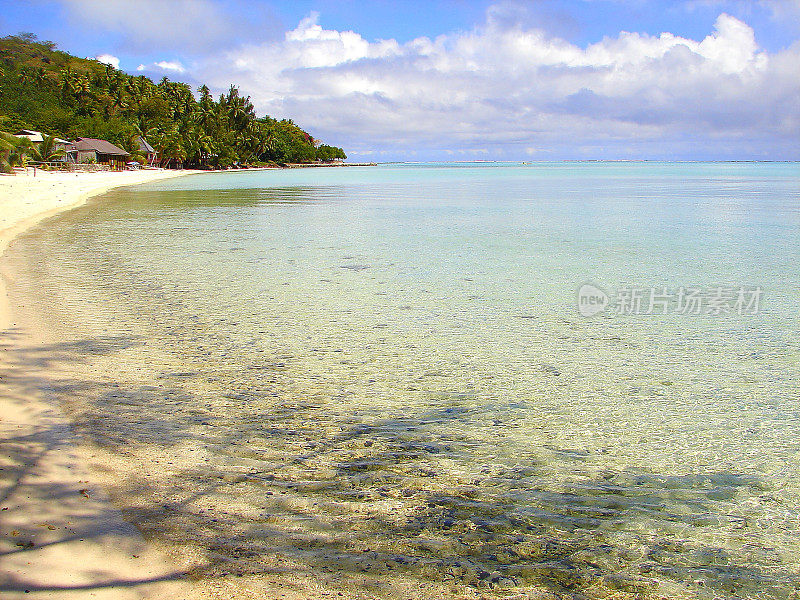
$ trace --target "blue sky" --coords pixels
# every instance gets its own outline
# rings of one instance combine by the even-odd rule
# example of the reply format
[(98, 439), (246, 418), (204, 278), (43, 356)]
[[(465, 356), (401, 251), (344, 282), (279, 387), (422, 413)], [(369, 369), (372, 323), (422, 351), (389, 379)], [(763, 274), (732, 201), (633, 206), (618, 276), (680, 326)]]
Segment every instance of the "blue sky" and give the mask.
[(526, 160), (575, 158), (800, 159), (800, 0), (724, 1), (572, 0), (407, 2), (330, 0), (279, 2), (232, 0), (6, 0), (0, 19), (2, 34), (30, 31), (74, 54), (110, 61), (128, 72), (210, 85), (219, 92), (233, 82), (252, 98), (260, 113), (291, 118), (327, 142), (344, 146), (353, 159), (396, 160), (460, 159)]

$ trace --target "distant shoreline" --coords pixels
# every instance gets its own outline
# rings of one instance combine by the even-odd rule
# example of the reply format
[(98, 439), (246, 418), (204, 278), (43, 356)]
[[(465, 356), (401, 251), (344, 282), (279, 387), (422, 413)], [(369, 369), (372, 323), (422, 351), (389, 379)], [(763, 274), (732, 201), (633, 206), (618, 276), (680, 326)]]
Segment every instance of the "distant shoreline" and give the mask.
[(374, 166), (378, 166), (379, 163), (371, 162), (365, 162), (363, 163), (287, 163), (285, 166), (277, 168), (313, 168), (336, 167), (355, 167)]
[[(681, 160), (655, 159), (541, 159), (519, 160), (494, 160), (476, 159), (459, 161), (454, 160), (406, 161), (389, 161), (377, 163), (366, 163), (370, 165), (398, 165), (453, 164), (493, 164), (524, 165), (542, 163), (552, 163), (556, 164), (565, 163), (653, 163), (680, 164), (796, 164), (800, 164), (797, 160)], [(348, 163), (353, 166), (361, 166), (361, 163)]]

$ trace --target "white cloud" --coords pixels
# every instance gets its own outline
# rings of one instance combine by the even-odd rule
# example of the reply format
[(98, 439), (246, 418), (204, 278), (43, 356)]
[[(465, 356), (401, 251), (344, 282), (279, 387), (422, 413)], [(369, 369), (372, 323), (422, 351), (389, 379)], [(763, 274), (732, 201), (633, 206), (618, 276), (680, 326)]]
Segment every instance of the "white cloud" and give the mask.
[(146, 71), (156, 73), (160, 72), (165, 73), (181, 74), (185, 73), (187, 69), (181, 62), (176, 60), (170, 61), (163, 60), (150, 64), (139, 64), (136, 70), (141, 72)]
[(104, 64), (110, 65), (116, 69), (119, 69), (120, 62), (119, 58), (110, 54), (101, 54), (94, 57), (94, 59)]
[(519, 145), (519, 152), (570, 144), (602, 149), (604, 145), (626, 142), (686, 143), (696, 138), (720, 147), (722, 138), (757, 145), (773, 139), (784, 145), (800, 138), (800, 83), (795, 66), (800, 63), (800, 42), (782, 52), (770, 54), (758, 47), (748, 24), (721, 13), (712, 32), (700, 41), (665, 33), (655, 36), (624, 32), (583, 48), (539, 31), (492, 18), (490, 10), (485, 24), (470, 31), (414, 40), (401, 44), (394, 40), (368, 41), (356, 32), (324, 30), (313, 13), (278, 42), (240, 47), (205, 65), (198, 77), (221, 89), (239, 81), (244, 93), (250, 94), (260, 113), (291, 117), (328, 141), (362, 142), (369, 146), (473, 147)]
[(184, 66), (178, 61), (161, 61), (154, 63), (154, 66), (164, 71), (171, 71), (179, 73), (184, 73), (186, 70)]
[(800, 30), (800, 0), (760, 0), (759, 4), (769, 9), (772, 15), (773, 20), (782, 22), (792, 27), (796, 31)]

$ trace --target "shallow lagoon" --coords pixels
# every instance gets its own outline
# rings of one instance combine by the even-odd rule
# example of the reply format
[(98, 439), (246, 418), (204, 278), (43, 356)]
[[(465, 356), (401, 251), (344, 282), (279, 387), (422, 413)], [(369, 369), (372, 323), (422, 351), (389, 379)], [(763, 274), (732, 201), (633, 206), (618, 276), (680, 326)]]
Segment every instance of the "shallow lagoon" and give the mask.
[[(409, 165), (199, 175), (120, 191), (40, 226), (14, 245), (9, 259), (25, 275), (12, 293), (35, 298), (28, 308), (50, 324), (53, 356), (71, 375), (52, 387), (116, 480), (112, 494), (130, 519), (155, 538), (202, 555), (197, 578), (238, 577), (244, 587), (303, 577), (358, 594), (422, 598), (529, 593), (720, 598), (788, 598), (800, 584), (800, 445), (799, 342), (800, 170), (797, 164), (537, 163), (526, 165)], [(590, 319), (579, 315), (575, 293), (586, 282), (609, 292), (626, 288), (757, 287), (764, 292), (757, 314), (616, 314), (613, 306)]]

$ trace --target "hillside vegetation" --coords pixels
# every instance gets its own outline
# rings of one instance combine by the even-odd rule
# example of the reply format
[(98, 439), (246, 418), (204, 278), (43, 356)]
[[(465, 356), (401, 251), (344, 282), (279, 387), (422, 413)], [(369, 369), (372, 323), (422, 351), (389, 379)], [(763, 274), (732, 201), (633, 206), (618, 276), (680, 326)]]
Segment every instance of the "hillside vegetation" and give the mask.
[(237, 164), (296, 163), (347, 158), (342, 149), (321, 144), (290, 120), (256, 116), (249, 97), (242, 97), (235, 85), (215, 99), (206, 85), (199, 86), (196, 97), (188, 84), (171, 81), (165, 77), (157, 83), (144, 76), (134, 76), (94, 60), (79, 58), (57, 49), (53, 42), (38, 41), (32, 33), (0, 38), (0, 130), (15, 132), (19, 129), (31, 129), (67, 139), (86, 137), (105, 139), (138, 156), (138, 135), (143, 135), (157, 151), (162, 166), (225, 167)]

